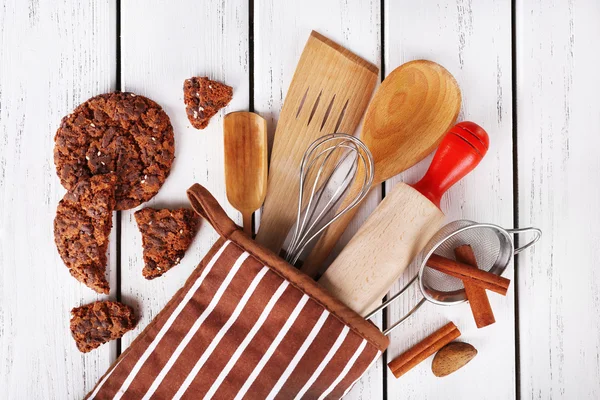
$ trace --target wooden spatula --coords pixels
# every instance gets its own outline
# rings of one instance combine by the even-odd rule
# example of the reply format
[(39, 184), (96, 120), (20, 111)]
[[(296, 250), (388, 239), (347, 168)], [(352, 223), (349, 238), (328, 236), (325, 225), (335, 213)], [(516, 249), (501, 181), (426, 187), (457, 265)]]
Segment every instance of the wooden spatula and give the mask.
[(267, 130), (266, 121), (257, 114), (250, 112), (234, 112), (226, 115), (224, 119), (224, 139), (226, 190), (228, 199), (231, 205), (242, 213), (243, 219), (243, 229), (247, 234), (252, 235), (252, 215), (263, 203), (266, 195), (268, 167)]
[[(417, 60), (402, 65), (391, 72), (378, 89), (368, 108), (360, 139), (369, 147), (375, 162), (375, 173), (373, 187), (411, 167), (428, 155), (439, 143), (445, 133), (454, 125), (461, 106), (461, 92), (455, 79), (445, 68), (431, 61)], [(356, 207), (345, 214), (325, 231), (302, 265), (302, 271), (315, 278), (315, 276), (359, 208)], [(345, 199), (352, 200), (360, 189), (359, 185), (351, 188)], [(359, 184), (361, 180), (358, 176), (355, 182)], [(346, 207), (344, 202), (339, 209)]]
[(320, 279), (319, 283), (345, 304), (362, 315), (367, 315), (379, 302), (413, 259), (423, 248), (441, 226), (445, 216), (439, 208), (441, 198), (447, 189), (472, 170), (481, 160), (486, 153), (489, 145), (488, 135), (481, 127), (471, 122), (461, 122), (451, 129), (440, 145), (425, 176), (418, 182), (411, 186), (401, 183), (396, 185), (369, 217), (356, 234)]
[(259, 230), (256, 240), (278, 254), (289, 231), (295, 222), (299, 180), (299, 169), (302, 157), (309, 145), (316, 139), (327, 134), (338, 132), (353, 134), (365, 110), (378, 79), (378, 68), (323, 36), (313, 31), (310, 36), (299, 61), (284, 103), (275, 134), (270, 163), (268, 188)]

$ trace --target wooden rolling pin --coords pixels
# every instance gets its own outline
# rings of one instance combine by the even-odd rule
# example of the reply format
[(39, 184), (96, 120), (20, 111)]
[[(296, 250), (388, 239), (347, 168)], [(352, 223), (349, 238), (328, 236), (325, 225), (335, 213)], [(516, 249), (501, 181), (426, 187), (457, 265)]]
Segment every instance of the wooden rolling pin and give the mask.
[(418, 182), (412, 186), (400, 183), (387, 195), (320, 279), (319, 283), (352, 309), (364, 316), (374, 309), (410, 263), (442, 225), (445, 216), (439, 208), (441, 197), (451, 186), (477, 166), (489, 148), (489, 139), (485, 130), (472, 122), (461, 122), (453, 127), (443, 139), (425, 176)]

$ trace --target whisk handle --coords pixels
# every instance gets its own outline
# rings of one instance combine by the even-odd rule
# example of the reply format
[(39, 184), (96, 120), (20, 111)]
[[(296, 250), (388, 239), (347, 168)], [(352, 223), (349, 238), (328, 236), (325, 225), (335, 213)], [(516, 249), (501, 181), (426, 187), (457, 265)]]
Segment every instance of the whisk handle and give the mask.
[[(316, 278), (321, 268), (331, 252), (359, 209), (358, 206), (349, 210), (325, 230), (307, 257), (302, 263), (301, 271), (313, 278)], [(343, 199), (343, 202), (338, 209), (343, 209), (346, 205), (350, 203), (350, 198), (353, 194), (351, 193)]]
[(453, 126), (442, 140), (435, 154), (429, 169), (421, 180), (412, 186), (427, 198), (439, 208), (442, 196), (448, 189), (477, 166), (486, 153), (489, 147), (489, 137), (485, 130), (473, 122), (465, 121)]

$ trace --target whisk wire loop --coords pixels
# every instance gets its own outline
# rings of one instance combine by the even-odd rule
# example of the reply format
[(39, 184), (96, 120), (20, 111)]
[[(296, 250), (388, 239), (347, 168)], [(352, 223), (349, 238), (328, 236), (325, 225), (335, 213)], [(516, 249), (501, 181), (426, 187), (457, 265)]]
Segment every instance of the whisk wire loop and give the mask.
[[(325, 214), (330, 211), (339, 195), (339, 190), (343, 185), (338, 187), (332, 197), (328, 202), (317, 218), (313, 219), (316, 209), (315, 207), (312, 207), (313, 203), (319, 203), (324, 193), (324, 190), (319, 191), (317, 199), (314, 199), (315, 194), (319, 189), (318, 185), (320, 177), (323, 172), (323, 169), (333, 154), (334, 146), (330, 147), (318, 153), (306, 168), (306, 174), (301, 174), (299, 199), (304, 199), (304, 183), (309, 176), (316, 162), (323, 156), (325, 156), (317, 172), (317, 175), (314, 180), (306, 209), (308, 212), (302, 214), (302, 202), (298, 201), (298, 215), (303, 215), (302, 222), (296, 224), (295, 234), (292, 241), (288, 249), (295, 250), (299, 242), (303, 242), (306, 238), (306, 236), (322, 219)], [(347, 153), (338, 160), (332, 172), (322, 186), (327, 186), (332, 177), (346, 159), (350, 153)], [(306, 224), (312, 220), (310, 227), (306, 228)], [(304, 235), (300, 234), (304, 231)], [(353, 170), (349, 170), (349, 173)]]
[[(341, 133), (334, 133), (320, 138), (313, 142), (307, 149), (302, 160), (300, 170), (300, 180), (296, 223), (291, 240), (286, 250), (286, 261), (295, 264), (308, 245), (314, 241), (324, 230), (348, 211), (360, 203), (369, 192), (374, 178), (374, 163), (373, 158), (367, 146), (356, 137)], [(326, 219), (349, 193), (351, 188), (359, 184), (360, 190), (344, 208), (336, 211), (332, 218)], [(343, 173), (341, 182), (336, 182), (334, 178)], [(327, 191), (332, 185), (336, 185), (334, 190)]]

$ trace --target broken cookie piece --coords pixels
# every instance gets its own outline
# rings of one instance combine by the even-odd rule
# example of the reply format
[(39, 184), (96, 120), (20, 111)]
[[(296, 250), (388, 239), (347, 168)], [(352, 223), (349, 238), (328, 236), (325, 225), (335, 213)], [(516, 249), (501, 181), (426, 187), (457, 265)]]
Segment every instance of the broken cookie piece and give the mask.
[(99, 293), (109, 294), (109, 284), (105, 277), (109, 236), (112, 226), (112, 213), (115, 207), (115, 188), (118, 178), (113, 174), (95, 175), (88, 179), (81, 180), (71, 191), (67, 192), (58, 205), (54, 225), (54, 233), (56, 246), (61, 257), (73, 277)]
[(98, 301), (79, 307), (73, 308), (71, 312), (70, 329), (77, 346), (81, 352), (86, 353), (109, 341), (117, 339), (121, 337), (128, 331), (134, 328), (137, 322), (132, 308), (122, 303), (110, 301)]
[(153, 279), (160, 276), (180, 262), (192, 242), (194, 237), (197, 232), (200, 220), (198, 215), (193, 210), (187, 209), (177, 209), (176, 210), (145, 208), (134, 213), (140, 231), (142, 235), (143, 253), (145, 265), (143, 271), (143, 276), (147, 279)]
[(186, 112), (189, 120), (196, 129), (203, 129), (208, 125), (209, 121), (220, 109), (224, 107), (231, 101), (233, 92), (231, 87), (219, 82), (210, 80), (206, 77), (193, 77), (184, 81), (184, 99), (186, 107)]

